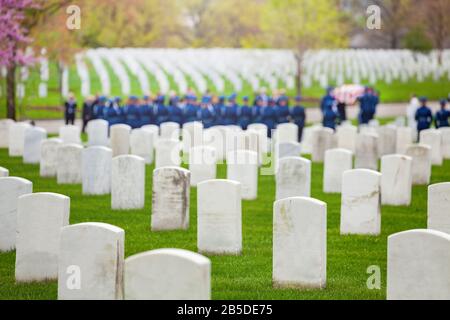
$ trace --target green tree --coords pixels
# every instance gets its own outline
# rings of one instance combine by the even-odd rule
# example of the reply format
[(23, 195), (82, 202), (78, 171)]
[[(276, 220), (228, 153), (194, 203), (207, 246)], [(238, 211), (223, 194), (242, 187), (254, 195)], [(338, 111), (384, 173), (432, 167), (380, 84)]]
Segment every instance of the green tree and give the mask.
[(268, 0), (264, 10), (263, 29), (266, 34), (266, 38), (273, 47), (293, 49), (297, 63), (297, 90), (300, 95), (301, 90), (302, 64), (304, 55), (307, 50), (322, 48), (335, 48), (347, 46), (348, 42), (347, 27), (340, 10), (336, 1), (332, 0)]

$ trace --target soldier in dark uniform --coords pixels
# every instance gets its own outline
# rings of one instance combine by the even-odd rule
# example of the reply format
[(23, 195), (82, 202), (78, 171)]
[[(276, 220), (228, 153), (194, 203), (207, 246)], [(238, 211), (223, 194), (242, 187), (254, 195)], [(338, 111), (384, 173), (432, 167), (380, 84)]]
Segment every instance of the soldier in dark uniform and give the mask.
[(179, 99), (176, 95), (170, 98), (170, 99), (168, 107), (169, 117), (169, 121), (172, 122), (178, 123), (181, 127), (183, 124), (183, 113), (182, 109), (178, 106)]
[(273, 98), (269, 98), (268, 101), (268, 105), (262, 109), (262, 121), (268, 128), (268, 137), (272, 137), (272, 130), (276, 129), (277, 121), (277, 116), (275, 108), (276, 108), (276, 104)]
[(440, 128), (449, 127), (449, 123), (450, 111), (449, 111), (446, 109), (447, 101), (446, 99), (442, 99), (440, 102), (440, 106), (441, 108), (436, 114), (435, 118), (435, 122), (436, 128)]
[(101, 95), (98, 99), (98, 103), (94, 105), (93, 112), (93, 119), (105, 119), (104, 112), (106, 105), (107, 100), (106, 97), (102, 96)]
[(237, 114), (238, 124), (243, 130), (247, 130), (248, 126), (252, 123), (252, 109), (249, 105), (249, 99), (247, 96), (243, 98), (243, 105), (239, 108), (238, 109)]
[(359, 104), (360, 102), (359, 123), (360, 125), (364, 124), (368, 124), (373, 118), (374, 114), (374, 100), (369, 88), (366, 88), (363, 95), (358, 98)]
[(287, 96), (283, 95), (278, 99), (278, 102), (276, 108), (277, 119), (277, 123), (280, 124), (288, 123), (289, 121), (290, 110), (289, 109), (289, 101)]
[(74, 95), (71, 93), (70, 92), (68, 99), (65, 103), (65, 123), (66, 125), (70, 124), (74, 125), (75, 120), (76, 116), (77, 104)]
[(417, 121), (417, 125), (418, 137), (420, 137), (420, 132), (424, 130), (426, 130), (430, 128), (433, 120), (432, 112), (430, 108), (426, 105), (428, 101), (426, 97), (421, 97), (420, 99), (421, 107), (416, 111), (415, 120)]
[(197, 103), (197, 98), (196, 96), (192, 94), (193, 95), (187, 95), (186, 98), (186, 105), (183, 111), (184, 123), (194, 122), (199, 120), (198, 115), (199, 107)]
[(296, 125), (297, 125), (299, 129), (298, 134), (298, 141), (301, 142), (302, 140), (303, 132), (306, 121), (306, 116), (305, 109), (301, 104), (301, 98), (302, 97), (298, 96), (295, 99), (296, 105), (292, 108), (291, 113), (291, 118)]
[(116, 97), (114, 100), (110, 101), (109, 105), (104, 109), (104, 119), (109, 122), (109, 126), (122, 123), (124, 122), (124, 112), (120, 104), (122, 98)]
[(335, 111), (334, 111), (332, 107), (326, 107), (325, 111), (323, 113), (323, 126), (334, 130), (336, 129), (336, 125), (337, 115)]
[(321, 103), (321, 111), (324, 112), (326, 111), (328, 107), (332, 107), (333, 106), (335, 102), (335, 98), (332, 94), (332, 93), (334, 89), (333, 87), (328, 87), (326, 93), (326, 95), (322, 98)]
[(159, 95), (155, 100), (154, 107), (156, 125), (160, 126), (161, 124), (169, 121), (169, 112), (167, 107), (165, 104), (165, 98), (163, 95)]
[(126, 124), (127, 124), (134, 129), (135, 128), (139, 128), (140, 126), (140, 111), (138, 102), (138, 98), (135, 96), (130, 96), (128, 104), (125, 110), (125, 114)]
[(214, 108), (212, 104), (211, 103), (211, 97), (205, 95), (202, 99), (201, 107), (199, 111), (198, 112), (198, 119), (202, 121), (204, 128), (209, 128), (213, 126), (214, 126), (216, 120), (216, 116)]
[(238, 106), (236, 102), (237, 96), (236, 94), (232, 94), (229, 98), (228, 104), (223, 107), (222, 110), (221, 115), (223, 119), (223, 124), (226, 125), (237, 125), (237, 114)]
[(93, 110), (94, 106), (94, 98), (93, 96), (89, 96), (83, 104), (82, 117), (83, 124), (82, 128), (82, 132), (85, 133), (87, 126), (88, 122), (92, 119)]
[(217, 103), (213, 104), (213, 106), (215, 113), (215, 124), (216, 126), (223, 125), (223, 120), (221, 116), (221, 113), (223, 109), (225, 106), (225, 100), (226, 100), (225, 96), (219, 96), (218, 99)]
[(143, 97), (143, 102), (139, 109), (140, 115), (140, 127), (151, 124), (155, 124), (153, 105), (153, 104), (150, 96), (147, 95)]
[(262, 124), (263, 123), (263, 119), (262, 114), (264, 107), (264, 102), (262, 98), (261, 97), (257, 97), (255, 100), (255, 104), (253, 108), (252, 109), (252, 123), (258, 124)]

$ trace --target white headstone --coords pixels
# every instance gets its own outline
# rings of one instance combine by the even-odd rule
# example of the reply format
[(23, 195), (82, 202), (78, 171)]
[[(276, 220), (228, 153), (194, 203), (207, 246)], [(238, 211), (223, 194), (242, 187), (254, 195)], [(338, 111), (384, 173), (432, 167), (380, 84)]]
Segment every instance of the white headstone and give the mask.
[(312, 161), (320, 163), (324, 161), (325, 153), (328, 150), (334, 148), (334, 131), (329, 128), (322, 128), (312, 131)]
[(107, 121), (102, 119), (95, 119), (97, 120), (93, 120), (89, 121), (87, 126), (88, 144), (90, 146), (105, 146), (105, 147), (109, 146), (109, 144), (108, 135), (109, 125)]
[(227, 155), (227, 179), (230, 180), (236, 181), (241, 183), (241, 191), (242, 199), (247, 200), (253, 200), (257, 199), (258, 193), (258, 157), (257, 153), (250, 151), (243, 150), (239, 150), (234, 152), (229, 152)]
[(429, 186), (428, 191), (428, 229), (432, 229), (450, 234), (450, 183), (440, 183)]
[(179, 141), (180, 135), (180, 126), (178, 123), (172, 122), (165, 122), (160, 125), (160, 139), (176, 140)]
[(217, 158), (217, 161), (221, 161), (224, 160), (225, 150), (225, 140), (226, 138), (223, 131), (216, 127), (211, 127), (213, 128), (204, 129), (203, 132), (203, 140), (204, 146), (210, 147), (214, 149), (215, 149), (216, 154)]
[(337, 136), (338, 142), (337, 147), (341, 149), (345, 149), (351, 151), (353, 154), (356, 150), (356, 143), (358, 132), (358, 128), (355, 126), (351, 125), (345, 125), (347, 126), (342, 126), (338, 128), (337, 132)]
[(267, 154), (269, 150), (268, 145), (268, 139), (267, 135), (268, 131), (268, 127), (266, 125), (262, 124), (250, 124), (248, 127), (248, 131), (253, 131), (257, 132), (258, 136), (259, 146), (261, 153), (266, 154)]
[(9, 170), (5, 168), (1, 167), (0, 168), (0, 177), (8, 177), (9, 175)]
[(276, 287), (309, 289), (314, 288), (325, 288), (326, 284), (327, 238), (327, 207), (326, 203), (314, 199), (298, 197), (299, 198), (289, 198), (277, 201), (274, 205), (273, 230), (273, 282)]
[(262, 163), (262, 152), (260, 151), (259, 144), (259, 140), (258, 142), (259, 137), (258, 132), (254, 131), (250, 131), (246, 130), (248, 131), (243, 131), (239, 133), (239, 137), (237, 147), (235, 151), (240, 150), (244, 150), (251, 151), (256, 153), (258, 157), (258, 164)]
[(57, 173), (57, 150), (62, 144), (62, 140), (55, 138), (50, 138), (42, 141), (41, 146), (40, 169), (40, 176), (45, 178), (56, 177)]
[(298, 157), (287, 157), (289, 158), (284, 158), (279, 161), (276, 177), (276, 199), (279, 200), (292, 197), (310, 197), (311, 191), (311, 161), (307, 159)]
[(28, 123), (22, 122), (18, 122), (16, 123), (12, 123), (9, 127), (9, 143), (8, 147), (9, 149), (9, 157), (18, 157), (23, 156), (25, 139), (25, 131), (31, 127)]
[(396, 149), (396, 153), (399, 154), (406, 154), (407, 149), (412, 143), (413, 145), (413, 131), (411, 128), (407, 127), (401, 127), (397, 128)]
[(378, 149), (380, 158), (381, 156), (395, 154), (397, 149), (396, 147), (397, 133), (397, 129), (395, 126), (389, 125), (385, 125), (387, 126), (382, 126), (378, 128), (377, 132), (379, 137), (378, 144)]
[(63, 144), (57, 148), (57, 184), (82, 184), (82, 170), (81, 166), (82, 158), (83, 147), (79, 145), (75, 144)]
[(296, 142), (291, 142), (289, 143), (285, 143), (277, 144), (276, 155), (277, 153), (277, 159), (281, 159), (287, 157), (300, 157), (301, 153), (301, 144)]
[[(123, 298), (124, 241), (125, 233), (122, 229), (108, 224), (100, 223), (83, 223), (63, 227), (61, 234), (58, 268), (58, 300), (119, 300)], [(79, 273), (79, 279), (73, 280), (72, 278)]]
[(297, 125), (292, 123), (284, 123), (286, 124), (281, 124), (277, 126), (276, 133), (276, 141), (278, 144), (294, 142), (298, 142), (298, 133), (299, 129)]
[(15, 276), (17, 282), (24, 282), (56, 280), (58, 276), (58, 258), (60, 247), (61, 230), (65, 226), (69, 224), (70, 206), (70, 198), (62, 195), (51, 193), (36, 193), (19, 197), (17, 216), (17, 234)]
[(82, 191), (84, 195), (105, 195), (111, 193), (111, 172), (112, 150), (106, 147), (99, 146), (95, 146), (84, 149), (82, 153)]
[(110, 136), (111, 136), (110, 140), (111, 148), (113, 153), (113, 157), (129, 154), (130, 148), (130, 137), (131, 127), (127, 125), (123, 124), (117, 124), (110, 127)]
[(450, 235), (445, 233), (433, 230), (411, 230), (391, 235), (388, 239), (387, 287), (387, 300), (450, 300)]
[(356, 150), (355, 157), (355, 168), (359, 169), (363, 169), (378, 170), (378, 135), (374, 134), (366, 133), (362, 133), (358, 135), (357, 140)]
[(142, 157), (145, 160), (146, 164), (152, 164), (154, 157), (154, 145), (153, 143), (155, 139), (154, 136), (155, 133), (148, 130), (142, 129), (134, 129), (131, 133), (130, 140), (131, 150), (131, 154)]
[(441, 146), (442, 155), (446, 160), (450, 159), (450, 128), (448, 127), (444, 127), (446, 128), (440, 128), (439, 131), (441, 132), (442, 138), (442, 148)]
[(302, 154), (312, 154), (313, 149), (312, 145), (313, 147), (314, 132), (321, 129), (321, 126), (315, 126), (311, 127), (305, 127), (303, 130), (301, 146), (302, 144)]
[(153, 175), (152, 211), (151, 224), (151, 231), (182, 230), (187, 230), (189, 226), (190, 192), (190, 172), (186, 169), (174, 167), (165, 167), (154, 170)]
[(81, 131), (79, 127), (74, 125), (67, 125), (59, 128), (59, 137), (63, 142), (65, 144), (81, 144)]
[(410, 157), (403, 155), (387, 155), (382, 157), (381, 164), (381, 197), (383, 205), (402, 206), (408, 206), (411, 204), (412, 188), (412, 165), (413, 161)]
[(45, 129), (36, 127), (31, 127), (25, 130), (24, 145), (23, 162), (27, 164), (39, 164), (41, 156), (41, 142), (47, 138), (47, 133)]
[(0, 122), (0, 148), (8, 148), (9, 146), (9, 129), (11, 125), (15, 123), (13, 120), (9, 119), (1, 119)]
[(413, 173), (413, 185), (429, 185), (431, 178), (431, 170), (432, 166), (431, 159), (431, 152), (432, 152), (430, 147), (426, 145), (410, 145), (406, 151), (406, 155), (413, 159), (412, 169)]
[(197, 243), (199, 252), (211, 254), (224, 254), (239, 255), (242, 250), (242, 220), (241, 197), (241, 184), (235, 181), (223, 180), (209, 180), (198, 185), (197, 207), (198, 213), (197, 217), (198, 221), (197, 226)]
[(154, 147), (155, 147), (159, 138), (159, 127), (156, 125), (144, 125), (146, 126), (142, 126), (141, 129), (145, 130), (152, 133), (153, 142), (152, 140), (152, 142)]
[(325, 152), (325, 157), (324, 166), (323, 187), (324, 193), (341, 193), (342, 189), (342, 177), (344, 172), (353, 169), (353, 153), (347, 149), (331, 149)]
[(156, 146), (155, 155), (155, 168), (170, 166), (176, 166), (176, 167), (181, 165), (181, 154), (180, 156), (181, 148), (181, 143), (177, 140), (173, 140), (159, 139)]
[(122, 210), (143, 209), (145, 202), (145, 161), (141, 157), (130, 155), (124, 155), (113, 158), (112, 163), (111, 190), (112, 210)]
[(125, 264), (125, 300), (207, 300), (211, 299), (211, 263), (209, 259), (199, 254), (185, 250), (175, 249), (160, 249), (146, 252), (132, 256), (126, 259)]
[(343, 174), (341, 209), (341, 223), (340, 230), (343, 235), (353, 234), (360, 235), (379, 235), (381, 231), (380, 185), (381, 179), (381, 174), (374, 171), (363, 169), (349, 170)]
[(431, 149), (431, 157), (432, 165), (436, 165), (441, 166), (443, 163), (443, 158), (441, 149), (442, 141), (442, 135), (440, 131), (435, 129), (427, 129), (429, 130), (424, 130), (420, 132), (420, 143), (424, 145), (428, 145)]
[(4, 252), (14, 250), (16, 245), (17, 213), (17, 208), (18, 198), (23, 195), (31, 193), (33, 187), (32, 182), (21, 178), (13, 177), (1, 177), (0, 180), (0, 252)]
[(203, 124), (200, 122), (188, 122), (190, 123), (185, 123), (183, 126), (182, 132), (183, 152), (188, 153), (191, 149), (192, 148), (203, 145)]
[(192, 187), (196, 187), (200, 183), (204, 181), (216, 179), (217, 168), (217, 164), (216, 149), (211, 147), (201, 146), (199, 147), (192, 148), (189, 154), (189, 169), (191, 173), (191, 181), (190, 183)]

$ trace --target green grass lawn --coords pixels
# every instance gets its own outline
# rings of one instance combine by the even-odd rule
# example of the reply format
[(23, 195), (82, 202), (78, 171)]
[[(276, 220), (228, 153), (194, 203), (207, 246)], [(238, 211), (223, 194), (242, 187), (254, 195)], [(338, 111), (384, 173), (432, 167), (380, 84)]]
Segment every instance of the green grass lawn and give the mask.
[[(409, 207), (382, 207), (382, 235), (378, 237), (356, 236), (339, 236), (340, 210), (340, 195), (327, 195), (322, 192), (323, 165), (313, 163), (312, 186), (312, 196), (328, 203), (327, 276), (327, 289), (305, 291), (276, 289), (272, 289), (272, 211), (275, 194), (274, 176), (260, 176), (258, 201), (243, 201), (243, 256), (211, 256), (212, 266), (212, 299), (385, 299), (386, 276), (387, 236), (407, 229), (426, 228), (427, 187), (415, 187), (413, 191), (413, 204)], [(57, 192), (71, 197), (71, 209), (70, 224), (85, 222), (102, 222), (115, 225), (125, 230), (125, 253), (127, 257), (144, 251), (161, 248), (179, 248), (196, 251), (197, 210), (196, 199), (196, 189), (191, 189), (190, 226), (189, 231), (169, 232), (150, 232), (150, 221), (153, 166), (146, 166), (146, 202), (145, 209), (132, 211), (112, 211), (110, 207), (110, 196), (90, 197), (81, 195), (81, 185), (65, 186), (57, 185), (55, 179), (44, 179), (39, 177), (39, 169), (37, 165), (23, 165), (21, 158), (9, 158), (6, 150), (0, 149), (0, 165), (9, 169), (11, 176), (19, 176), (32, 181), (34, 192)], [(57, 299), (57, 282), (22, 284), (15, 284), (14, 276), (15, 252), (0, 253), (0, 299)], [(366, 272), (367, 268), (373, 265), (381, 266), (382, 274), (382, 290), (367, 290), (366, 281), (369, 276)], [(450, 162), (446, 161), (443, 167), (433, 167), (433, 183), (450, 181)], [(226, 167), (221, 164), (218, 169), (218, 178), (226, 178)]]

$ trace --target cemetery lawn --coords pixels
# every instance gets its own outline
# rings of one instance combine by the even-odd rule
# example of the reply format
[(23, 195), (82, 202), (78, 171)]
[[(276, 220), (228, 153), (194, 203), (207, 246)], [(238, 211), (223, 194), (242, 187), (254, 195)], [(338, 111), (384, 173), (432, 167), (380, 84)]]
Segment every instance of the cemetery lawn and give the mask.
[[(387, 237), (391, 234), (411, 229), (426, 228), (427, 194), (427, 187), (415, 187), (413, 193), (413, 204), (409, 207), (382, 207), (382, 235), (378, 237), (356, 236), (339, 236), (340, 212), (340, 195), (325, 195), (322, 191), (322, 165), (313, 164), (312, 183), (312, 196), (328, 203), (327, 276), (327, 288), (323, 290), (298, 291), (296, 290), (272, 289), (272, 210), (275, 193), (274, 176), (260, 176), (258, 201), (243, 201), (243, 255), (236, 257), (222, 256), (210, 257), (212, 262), (212, 298), (221, 300), (240, 299), (386, 299), (386, 283)], [(21, 158), (8, 158), (6, 149), (0, 149), (0, 165), (9, 169), (11, 176), (19, 176), (32, 181), (34, 192), (57, 192), (71, 197), (71, 209), (70, 224), (85, 222), (102, 222), (119, 226), (125, 230), (125, 257), (149, 250), (161, 248), (179, 248), (196, 251), (196, 190), (191, 188), (190, 230), (182, 232), (150, 232), (150, 221), (153, 166), (146, 166), (146, 204), (144, 210), (126, 211), (111, 211), (110, 206), (110, 196), (92, 197), (81, 196), (81, 185), (67, 186), (57, 185), (55, 179), (44, 179), (39, 177), (39, 167), (35, 165), (23, 165)], [(57, 299), (57, 281), (44, 283), (14, 284), (15, 252), (0, 253), (0, 299)], [(380, 290), (369, 290), (366, 284), (368, 277), (367, 268), (374, 265), (381, 267), (382, 286)], [(433, 183), (450, 181), (450, 160), (441, 167), (433, 167)], [(218, 178), (226, 178), (226, 167), (222, 164), (218, 169)]]

